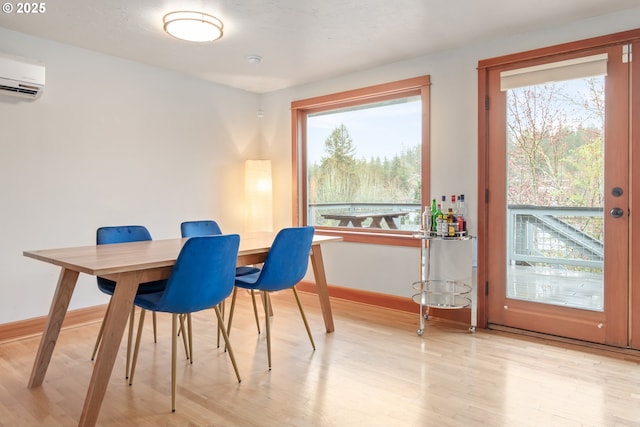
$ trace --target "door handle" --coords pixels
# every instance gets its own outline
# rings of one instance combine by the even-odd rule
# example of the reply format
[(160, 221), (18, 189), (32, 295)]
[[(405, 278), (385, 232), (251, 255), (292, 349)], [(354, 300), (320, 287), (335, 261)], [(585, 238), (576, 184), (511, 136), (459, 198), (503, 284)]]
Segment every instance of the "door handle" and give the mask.
[(624, 213), (623, 209), (619, 208), (614, 208), (610, 210), (610, 215), (615, 218), (619, 218), (623, 216), (624, 214)]

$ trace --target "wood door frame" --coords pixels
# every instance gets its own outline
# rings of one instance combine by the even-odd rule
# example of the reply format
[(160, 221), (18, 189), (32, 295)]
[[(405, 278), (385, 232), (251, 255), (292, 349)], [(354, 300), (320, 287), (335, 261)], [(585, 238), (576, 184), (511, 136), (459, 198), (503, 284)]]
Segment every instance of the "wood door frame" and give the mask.
[[(636, 349), (640, 349), (640, 309), (634, 311), (632, 308), (636, 308), (640, 307), (640, 269), (630, 269), (629, 275), (631, 288), (629, 329), (630, 327), (630, 347)], [(640, 266), (640, 225), (631, 220), (630, 223), (630, 265)], [(640, 132), (633, 132), (632, 128), (629, 157), (633, 165), (640, 164), (640, 143)], [(640, 100), (640, 66), (634, 67), (632, 62), (631, 71), (631, 80), (637, 84), (632, 84), (631, 93), (631, 100)], [(631, 219), (633, 219), (633, 213), (636, 212), (640, 213), (640, 195), (634, 197), (631, 191), (630, 196)], [(640, 189), (640, 172), (631, 168), (630, 184), (633, 189)], [(631, 113), (630, 124), (640, 123), (640, 108), (633, 108), (632, 102), (630, 107)], [(640, 41), (634, 41), (632, 44), (632, 51), (640, 52)], [(637, 55), (635, 60), (638, 61)]]
[[(640, 29), (628, 31), (514, 54), (479, 61), (478, 66), (478, 273), (478, 326), (487, 328), (488, 324), (488, 308), (487, 287), (489, 263), (498, 256), (489, 257), (489, 249), (494, 238), (499, 240), (500, 236), (489, 236), (488, 229), (490, 214), (489, 174), (491, 170), (489, 166), (489, 133), (491, 116), (488, 109), (489, 73), (491, 69), (502, 67), (524, 61), (533, 61), (564, 54), (585, 52), (597, 48), (604, 48), (640, 40)], [(630, 265), (640, 265), (640, 227), (631, 228), (630, 248), (636, 247), (636, 251), (630, 251)], [(638, 291), (631, 293), (630, 306), (640, 307), (640, 272), (636, 272), (635, 276), (631, 277), (631, 282)], [(640, 316), (630, 317), (629, 324), (630, 329), (635, 334), (630, 337), (637, 345), (640, 341)], [(640, 176), (631, 176), (629, 185), (640, 189)], [(631, 110), (631, 118), (637, 123), (640, 118), (640, 111)], [(640, 208), (640, 198), (635, 199), (631, 198), (630, 206)], [(640, 81), (640, 70), (631, 69), (636, 82)], [(640, 84), (633, 88), (634, 97), (640, 94)], [(633, 137), (633, 146), (640, 142), (640, 137)], [(492, 253), (496, 250), (492, 247)]]

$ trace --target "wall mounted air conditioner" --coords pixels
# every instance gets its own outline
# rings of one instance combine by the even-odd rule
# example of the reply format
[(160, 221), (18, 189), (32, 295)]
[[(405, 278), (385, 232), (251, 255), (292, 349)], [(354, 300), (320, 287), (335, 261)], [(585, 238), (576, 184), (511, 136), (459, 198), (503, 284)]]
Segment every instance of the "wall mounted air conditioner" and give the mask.
[(45, 69), (44, 65), (39, 64), (22, 59), (4, 55), (0, 55), (0, 95), (6, 95), (30, 99), (38, 99), (44, 90), (45, 82)]

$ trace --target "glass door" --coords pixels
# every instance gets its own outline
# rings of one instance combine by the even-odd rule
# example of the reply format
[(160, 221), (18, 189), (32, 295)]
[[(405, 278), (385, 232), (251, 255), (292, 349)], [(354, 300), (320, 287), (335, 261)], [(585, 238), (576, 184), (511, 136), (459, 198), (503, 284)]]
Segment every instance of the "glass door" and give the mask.
[(628, 345), (629, 303), (629, 104), (628, 65), (621, 46), (617, 46), (493, 70), (489, 71), (489, 144), (488, 153), (489, 189), (488, 210), (487, 319), (488, 323), (618, 346)]

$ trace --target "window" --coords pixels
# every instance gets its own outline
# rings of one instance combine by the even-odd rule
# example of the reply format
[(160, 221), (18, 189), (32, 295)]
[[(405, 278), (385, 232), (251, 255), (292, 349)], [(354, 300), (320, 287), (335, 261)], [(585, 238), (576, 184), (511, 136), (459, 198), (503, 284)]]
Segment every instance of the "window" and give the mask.
[(429, 115), (429, 75), (416, 78), (315, 98), (292, 102), (294, 168), (295, 174), (294, 220), (302, 224), (311, 225), (324, 232), (341, 234), (347, 240), (399, 244), (420, 227), (423, 203), (428, 203)]

